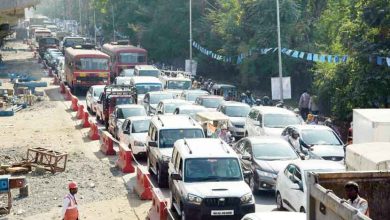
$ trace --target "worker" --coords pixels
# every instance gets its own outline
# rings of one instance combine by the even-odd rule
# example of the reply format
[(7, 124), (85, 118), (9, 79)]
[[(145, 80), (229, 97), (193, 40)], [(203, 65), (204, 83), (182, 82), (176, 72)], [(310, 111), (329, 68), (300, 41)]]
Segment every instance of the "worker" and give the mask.
[(62, 218), (64, 220), (77, 220), (79, 219), (79, 215), (77, 206), (77, 202), (75, 196), (78, 190), (77, 183), (75, 182), (70, 182), (68, 186), (69, 190), (69, 193), (65, 196), (63, 201)]
[(366, 200), (359, 196), (359, 186), (356, 182), (352, 181), (350, 181), (345, 184), (345, 188), (346, 194), (348, 198), (347, 203), (349, 204), (360, 212), (367, 216), (369, 216), (368, 202)]

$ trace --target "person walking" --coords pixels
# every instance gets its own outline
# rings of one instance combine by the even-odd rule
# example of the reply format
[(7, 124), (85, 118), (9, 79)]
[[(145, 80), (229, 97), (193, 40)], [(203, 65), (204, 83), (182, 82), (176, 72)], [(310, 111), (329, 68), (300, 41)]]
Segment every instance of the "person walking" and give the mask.
[(310, 97), (309, 106), (309, 107), (311, 114), (316, 115), (318, 115), (319, 111), (318, 104), (318, 97), (315, 95), (314, 95)]
[(359, 186), (356, 182), (352, 181), (350, 181), (345, 184), (345, 191), (348, 198), (347, 203), (349, 204), (363, 214), (367, 216), (369, 216), (368, 202), (363, 198), (359, 196)]
[(66, 196), (65, 196), (63, 201), (62, 218), (64, 220), (78, 220), (79, 218), (79, 214), (77, 206), (77, 200), (76, 202), (75, 194), (77, 194), (78, 188), (77, 184), (76, 182), (72, 182), (68, 184), (69, 192)]
[(300, 96), (299, 105), (300, 113), (305, 122), (307, 118), (307, 116), (308, 112), (309, 114), (309, 109), (310, 95), (307, 90), (304, 90), (303, 94)]

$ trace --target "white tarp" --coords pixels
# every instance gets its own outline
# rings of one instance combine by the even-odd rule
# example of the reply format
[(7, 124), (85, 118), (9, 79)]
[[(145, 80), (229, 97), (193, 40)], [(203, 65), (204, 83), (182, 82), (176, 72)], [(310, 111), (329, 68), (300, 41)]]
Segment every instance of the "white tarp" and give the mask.
[[(279, 100), (281, 99), (280, 94), (280, 78), (278, 77), (272, 77), (271, 80), (272, 96), (272, 100)], [(283, 92), (283, 99), (291, 99), (291, 81), (290, 77), (284, 77), (282, 78)]]

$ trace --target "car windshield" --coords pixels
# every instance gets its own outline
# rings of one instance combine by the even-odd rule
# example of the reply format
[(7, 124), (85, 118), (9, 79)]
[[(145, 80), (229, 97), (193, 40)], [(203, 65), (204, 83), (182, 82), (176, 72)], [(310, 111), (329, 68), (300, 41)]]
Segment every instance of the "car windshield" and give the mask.
[(202, 129), (165, 129), (160, 131), (159, 136), (159, 147), (162, 148), (172, 148), (175, 141), (185, 138), (204, 138), (204, 133), (203, 135)]
[(103, 92), (104, 91), (104, 87), (97, 87), (93, 89), (93, 96), (96, 97), (100, 97), (100, 96)]
[(162, 100), (168, 99), (172, 99), (173, 97), (173, 95), (171, 94), (152, 94), (154, 95), (150, 95), (150, 104), (157, 104)]
[(66, 47), (74, 46), (76, 45), (80, 45), (84, 43), (84, 39), (82, 38), (69, 38), (67, 39), (63, 42), (63, 46)]
[(143, 120), (133, 121), (132, 124), (132, 133), (144, 133), (148, 132), (149, 127), (150, 123), (150, 119), (146, 119), (148, 120)]
[(139, 72), (139, 76), (146, 76), (159, 77), (159, 71), (157, 70), (140, 70)]
[(121, 71), (120, 76), (134, 76), (134, 69), (125, 69)]
[(342, 144), (336, 136), (335, 133), (329, 130), (321, 129), (305, 129), (301, 131), (302, 135), (302, 138), (306, 144), (313, 145), (342, 145)]
[(146, 60), (146, 56), (145, 54), (137, 53), (120, 53), (119, 55), (119, 59), (121, 63), (131, 64), (134, 63), (144, 63)]
[(264, 125), (265, 127), (276, 128), (283, 128), (290, 125), (296, 125), (300, 124), (299, 116), (298, 118), (297, 116), (290, 114), (265, 114), (264, 117)]
[(115, 98), (115, 101), (112, 103), (115, 107), (115, 105), (128, 104), (133, 104), (134, 102), (134, 101), (133, 97), (117, 97), (119, 98)]
[(161, 91), (162, 89), (162, 88), (161, 84), (157, 83), (138, 83), (140, 84), (136, 84), (135, 86), (137, 90), (137, 94), (144, 94), (151, 91)]
[(230, 117), (246, 117), (248, 114), (250, 110), (250, 107), (248, 106), (226, 106), (225, 114)]
[(76, 69), (81, 70), (108, 70), (108, 59), (100, 58), (80, 58), (80, 61), (75, 61)]
[(145, 109), (143, 108), (120, 108), (119, 110), (118, 108), (117, 117), (119, 119), (124, 119), (128, 117), (135, 116), (145, 116), (147, 115)]
[(242, 176), (239, 161), (235, 158), (196, 158), (192, 159), (188, 159), (185, 161), (184, 182), (205, 182), (209, 181), (213, 182), (218, 181), (238, 181), (242, 180)]
[(201, 104), (207, 108), (217, 108), (223, 100), (221, 97), (221, 99), (217, 98), (204, 98), (202, 102), (203, 103)]
[(174, 80), (170, 80), (172, 81), (168, 81), (167, 85), (167, 89), (172, 89), (187, 90), (191, 88), (191, 81), (186, 81)]
[(187, 103), (166, 103), (164, 106), (164, 113), (173, 113), (175, 109), (179, 106), (186, 104)]
[(195, 101), (197, 97), (204, 95), (207, 95), (207, 92), (202, 92), (194, 93), (192, 92), (187, 95), (187, 100), (190, 101)]
[(255, 159), (262, 160), (288, 160), (297, 159), (298, 157), (294, 150), (292, 148), (287, 142), (285, 143), (275, 142), (277, 143), (257, 143), (253, 144), (253, 155)]

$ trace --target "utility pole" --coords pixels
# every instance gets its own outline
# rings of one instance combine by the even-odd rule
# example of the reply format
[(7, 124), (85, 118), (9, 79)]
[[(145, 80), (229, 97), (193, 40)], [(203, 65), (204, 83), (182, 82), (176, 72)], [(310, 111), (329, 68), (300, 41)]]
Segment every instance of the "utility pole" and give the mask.
[(278, 62), (279, 70), (280, 88), (280, 100), (283, 101), (283, 81), (282, 66), (281, 49), (281, 45), (280, 28), (280, 23), (279, 6), (279, 0), (276, 0), (277, 10), (277, 28), (278, 46)]
[(97, 40), (96, 25), (96, 21), (95, 12), (95, 8), (94, 11), (93, 17), (94, 21), (94, 37), (95, 45), (97, 45)]
[(83, 32), (82, 29), (82, 21), (81, 6), (81, 0), (79, 0), (79, 22), (80, 34), (81, 36)]
[(190, 62), (190, 71), (192, 75), (192, 40), (193, 42), (192, 35), (192, 0), (189, 0), (189, 33), (190, 37), (189, 42), (189, 48), (190, 52), (189, 56)]
[(115, 26), (114, 12), (113, 1), (111, 1), (111, 5), (112, 15), (112, 21), (113, 29), (113, 33), (114, 37), (113, 35), (114, 43), (116, 41)]

